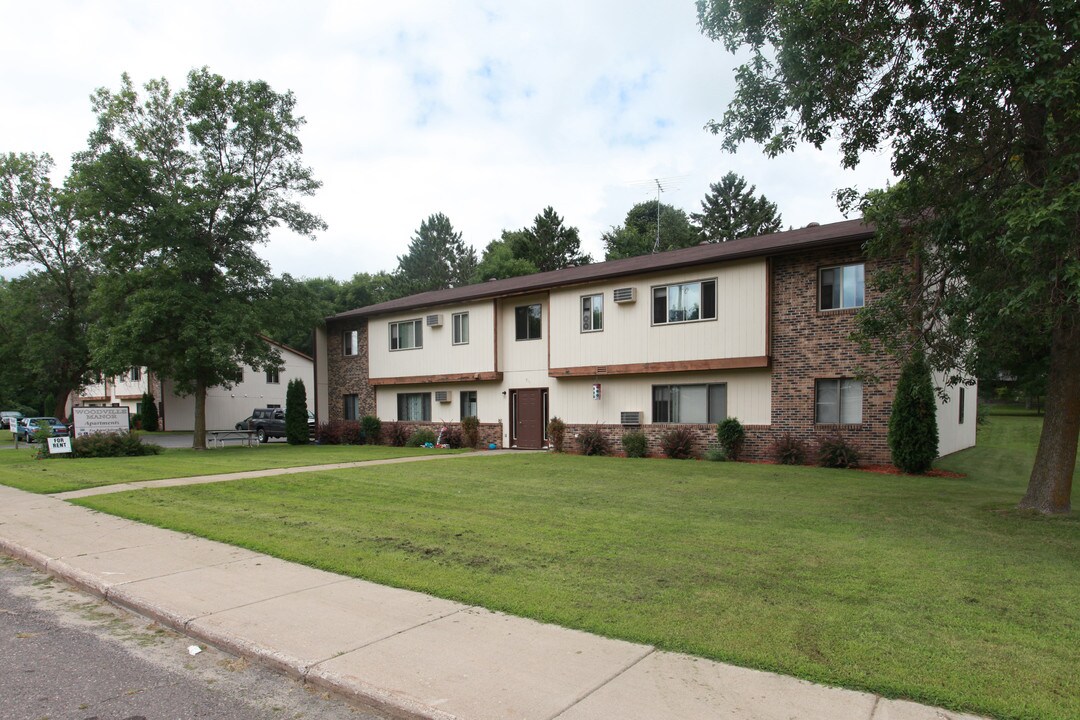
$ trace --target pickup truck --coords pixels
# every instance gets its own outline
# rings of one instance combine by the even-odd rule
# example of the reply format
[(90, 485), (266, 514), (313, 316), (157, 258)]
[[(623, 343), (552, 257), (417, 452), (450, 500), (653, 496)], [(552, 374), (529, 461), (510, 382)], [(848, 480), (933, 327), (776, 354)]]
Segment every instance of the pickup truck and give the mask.
[(259, 443), (267, 443), (270, 437), (279, 438), (284, 438), (286, 434), (285, 427), (285, 412), (283, 408), (255, 408), (248, 422), (248, 429), (255, 430)]

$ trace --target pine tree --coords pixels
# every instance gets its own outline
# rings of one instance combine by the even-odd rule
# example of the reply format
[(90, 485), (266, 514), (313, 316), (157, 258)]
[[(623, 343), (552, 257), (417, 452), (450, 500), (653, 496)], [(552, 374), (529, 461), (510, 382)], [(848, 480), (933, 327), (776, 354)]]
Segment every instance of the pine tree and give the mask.
[(307, 444), (309, 440), (308, 413), (306, 401), (306, 391), (303, 381), (297, 377), (289, 381), (287, 388), (285, 421), (286, 427), (286, 437), (288, 444), (299, 445)]
[(477, 259), (475, 250), (463, 242), (461, 233), (455, 231), (448, 217), (440, 212), (425, 219), (410, 242), (407, 253), (398, 258), (398, 267), (395, 276), (395, 295), (401, 296), (465, 285), (469, 283), (476, 271)]
[(140, 406), (141, 412), (141, 423), (143, 431), (156, 432), (159, 428), (159, 419), (156, 402), (153, 394), (148, 392), (143, 395)]
[(892, 455), (893, 464), (906, 473), (923, 474), (930, 468), (938, 452), (938, 433), (935, 396), (929, 367), (922, 353), (916, 353), (904, 364), (897, 386), (888, 428), (888, 442)]
[(588, 264), (593, 260), (590, 256), (581, 252), (579, 235), (576, 227), (564, 225), (564, 221), (550, 205), (535, 217), (533, 226), (517, 232), (504, 232), (503, 238), (510, 246), (515, 258), (526, 260), (541, 272)]
[(782, 220), (776, 206), (763, 195), (755, 196), (756, 186), (751, 185), (747, 190), (747, 181), (737, 174), (728, 172), (719, 182), (710, 184), (710, 192), (702, 201), (702, 213), (692, 213), (690, 217), (702, 240), (710, 242), (723, 242), (775, 232), (782, 228)]

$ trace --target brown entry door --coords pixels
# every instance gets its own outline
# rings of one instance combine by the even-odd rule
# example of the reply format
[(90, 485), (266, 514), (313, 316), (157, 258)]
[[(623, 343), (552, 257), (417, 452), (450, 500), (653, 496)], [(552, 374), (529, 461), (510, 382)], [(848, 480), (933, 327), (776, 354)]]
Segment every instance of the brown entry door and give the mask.
[(547, 389), (521, 389), (511, 391), (511, 412), (513, 419), (513, 432), (512, 445), (525, 449), (538, 449), (544, 447), (547, 407), (546, 409)]

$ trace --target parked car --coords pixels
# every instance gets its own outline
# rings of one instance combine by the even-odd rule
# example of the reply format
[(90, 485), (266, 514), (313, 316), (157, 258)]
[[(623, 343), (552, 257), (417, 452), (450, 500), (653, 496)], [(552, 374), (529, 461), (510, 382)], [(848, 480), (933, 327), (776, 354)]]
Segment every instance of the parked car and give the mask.
[(252, 416), (249, 415), (248, 417), (238, 422), (234, 426), (236, 430), (245, 430), (249, 428), (250, 422), (252, 420)]
[(2, 427), (14, 431), (18, 422), (24, 418), (23, 414), (18, 411), (2, 411), (0, 414), (0, 427)]
[(65, 424), (55, 417), (35, 417), (31, 418), (24, 418), (17, 424), (19, 441), (34, 442), (36, 433), (40, 428), (44, 428), (48, 430), (50, 436), (69, 436), (69, 428)]

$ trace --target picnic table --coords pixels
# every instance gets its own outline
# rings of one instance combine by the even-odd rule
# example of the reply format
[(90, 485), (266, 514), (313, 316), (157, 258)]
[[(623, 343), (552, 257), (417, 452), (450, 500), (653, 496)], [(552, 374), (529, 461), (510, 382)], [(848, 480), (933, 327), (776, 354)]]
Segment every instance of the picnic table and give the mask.
[(248, 447), (257, 447), (256, 431), (249, 429), (230, 429), (226, 430), (207, 430), (207, 436), (212, 442), (212, 447), (224, 447), (227, 440), (242, 440)]

